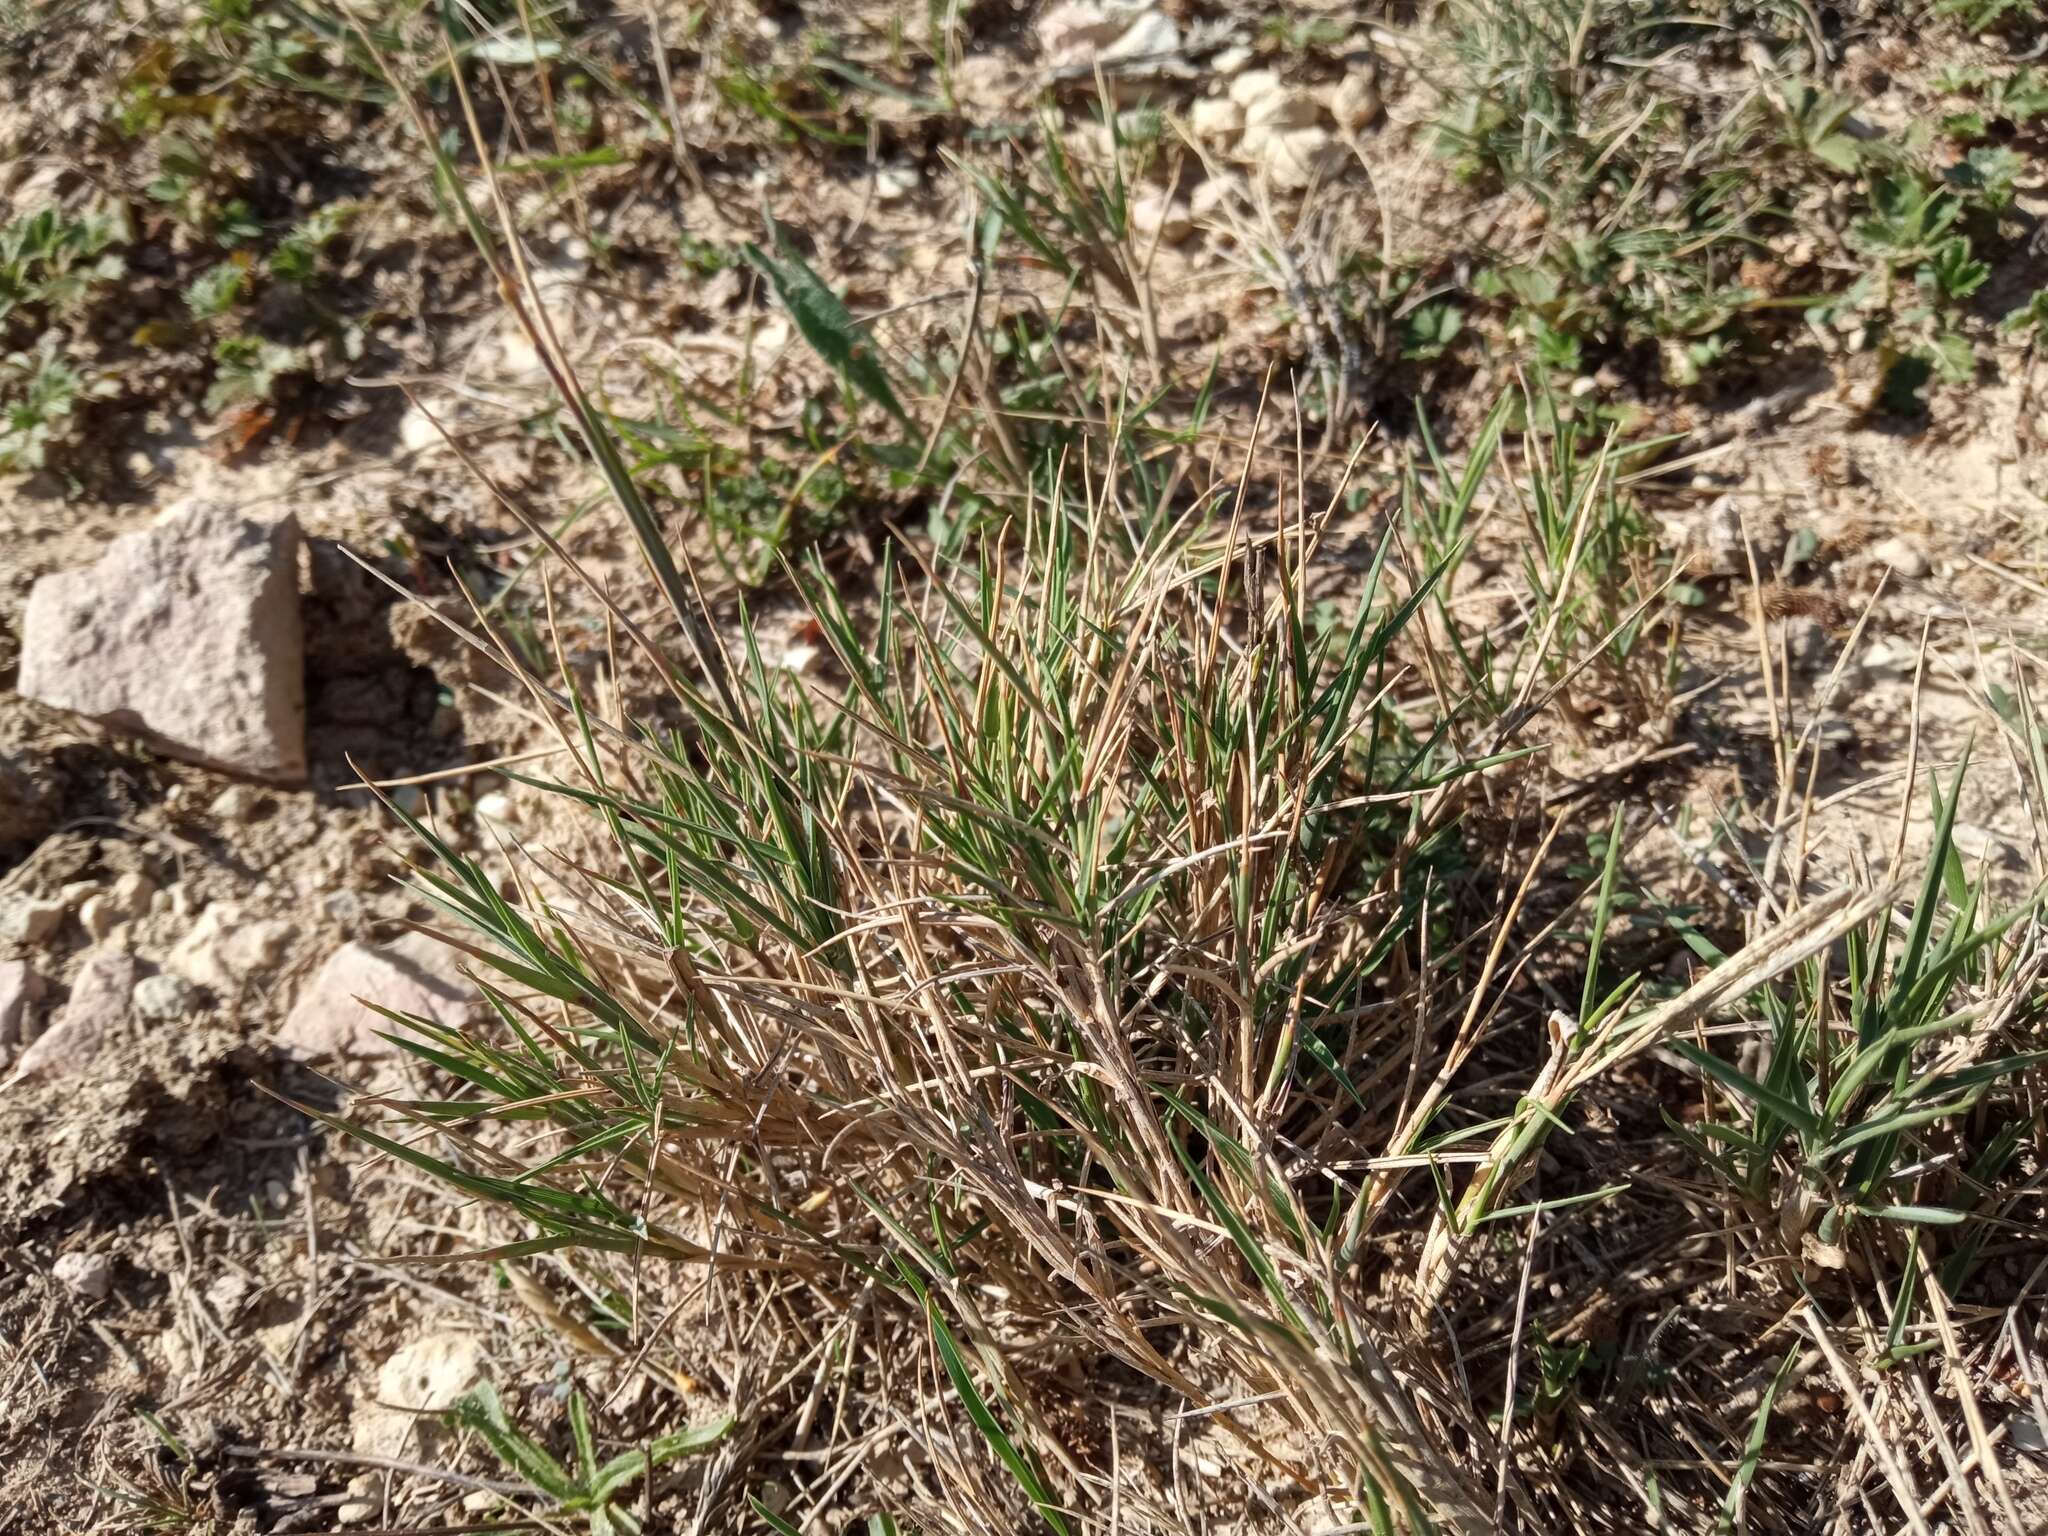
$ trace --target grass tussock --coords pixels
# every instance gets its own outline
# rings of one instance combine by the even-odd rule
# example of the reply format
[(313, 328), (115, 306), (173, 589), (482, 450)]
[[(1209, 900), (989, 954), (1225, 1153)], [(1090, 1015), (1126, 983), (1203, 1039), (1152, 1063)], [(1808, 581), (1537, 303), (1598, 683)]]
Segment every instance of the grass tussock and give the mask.
[[(942, 540), (896, 533), (857, 579), (774, 548), (748, 575), (801, 609), (824, 663), (785, 668), (746, 602), (711, 624), (694, 559), (668, 541), (615, 425), (549, 332), (495, 183), (468, 217), (667, 608), (638, 618), (508, 499), (555, 562), (524, 645), (479, 607), (465, 638), (498, 659), (558, 753), (524, 783), (575, 833), (510, 854), (508, 878), (394, 803), (419, 856), (415, 880), (469, 956), (491, 1016), (471, 1031), (394, 1020), (446, 1093), (359, 1105), (350, 1132), (506, 1216), (503, 1263), (575, 1253), (622, 1274), (685, 1268), (737, 1308), (773, 1308), (810, 1329), (740, 1420), (702, 1514), (784, 1532), (846, 1507), (897, 1530), (1184, 1530), (1172, 1434), (1193, 1422), (1228, 1461), (1247, 1528), (1821, 1530), (1851, 1506), (1817, 1467), (1828, 1427), (1791, 1409), (1818, 1382), (1855, 1417), (1853, 1493), (1879, 1528), (1923, 1530), (1944, 1498), (1977, 1530), (2020, 1519), (1966, 1330), (1991, 1258), (2030, 1204), (2041, 955), (2033, 905), (1997, 912), (1952, 840), (1957, 775), (1935, 779), (1936, 843), (1921, 878), (1808, 870), (1776, 844), (1758, 861), (1747, 921), (1661, 908), (1634, 873), (1645, 818), (1546, 793), (1542, 744), (1668, 724), (1680, 658), (1676, 572), (1619, 471), (1631, 448), (1610, 424), (1569, 420), (1540, 384), (1503, 402), (1457, 454), (1426, 448), (1364, 518), (1343, 474), (1211, 426), (1206, 390), (1140, 392), (1111, 352), (1018, 379), (1029, 305), (984, 322), (976, 300), (931, 372), (904, 371), (788, 244), (746, 254), (842, 389), (845, 457), (895, 472), (900, 494), (977, 507)], [(1019, 181), (980, 171), (988, 259), (1022, 251), (1126, 307), (1133, 359), (1157, 344), (1115, 181), (1092, 184), (1056, 154)], [(1628, 1358), (1586, 1318), (1669, 1281), (1711, 1250), (1744, 1300), (1747, 1338), (1711, 1342), (1723, 1386)], [(561, 645), (556, 605), (581, 604), (666, 690), (635, 719)], [(839, 1475), (809, 1504), (770, 1497), (746, 1457), (779, 1443), (789, 1383)], [(1482, 524), (1518, 530), (1517, 611), (1477, 625), (1453, 597)], [(572, 1469), (535, 1448), (559, 1507), (625, 1522), (624, 1480), (587, 1450)], [(2020, 712), (2005, 727), (2027, 781), (2041, 788), (2039, 737)], [(468, 1411), (510, 1449), (529, 1443), (488, 1403)], [(1775, 770), (1796, 785), (1804, 742), (1781, 732)], [(873, 1438), (893, 1445), (888, 1472), (861, 1470)]]

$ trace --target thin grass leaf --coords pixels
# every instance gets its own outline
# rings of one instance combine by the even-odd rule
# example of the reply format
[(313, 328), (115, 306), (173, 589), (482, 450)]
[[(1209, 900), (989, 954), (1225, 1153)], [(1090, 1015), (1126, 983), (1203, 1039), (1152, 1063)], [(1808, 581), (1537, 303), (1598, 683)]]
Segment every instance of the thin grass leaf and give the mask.
[(1071, 1536), (1070, 1530), (1036, 1470), (1015, 1445), (977, 1389), (952, 1334), (933, 1297), (926, 1295), (924, 1301), (927, 1319), (945, 1371), (973, 1423), (1056, 1536)]
[(1723, 1536), (1728, 1536), (1740, 1527), (1747, 1495), (1761, 1464), (1763, 1451), (1767, 1442), (1770, 1419), (1777, 1398), (1791, 1378), (1802, 1350), (1796, 1345), (1788, 1350), (1759, 1402), (1745, 1445), (1742, 1458), (1730, 1479), (1716, 1529)]
[(1819, 1134), (1822, 1129), (1821, 1120), (1806, 1108), (1745, 1074), (1740, 1069), (1685, 1041), (1672, 1040), (1669, 1047), (1731, 1090), (1810, 1136)]

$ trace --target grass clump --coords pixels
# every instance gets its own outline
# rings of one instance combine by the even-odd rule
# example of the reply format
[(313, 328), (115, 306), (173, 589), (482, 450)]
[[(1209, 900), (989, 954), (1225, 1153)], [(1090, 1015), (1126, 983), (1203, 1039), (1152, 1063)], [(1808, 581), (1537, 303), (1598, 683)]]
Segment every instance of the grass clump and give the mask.
[[(2039, 996), (2031, 907), (1993, 921), (1954, 852), (1951, 779), (1927, 879), (1903, 919), (1891, 880), (1805, 881), (1764, 858), (1755, 920), (1718, 946), (1702, 921), (1628, 899), (1631, 818), (1548, 797), (1531, 738), (1636, 734), (1667, 720), (1679, 672), (1673, 569), (1617, 466), (1642, 446), (1546, 383), (1500, 402), (1455, 454), (1424, 433), (1350, 566), (1339, 564), (1350, 473), (1212, 425), (1209, 389), (1137, 384), (1156, 339), (1120, 180), (1051, 151), (1022, 169), (977, 175), (976, 270), (961, 334), (906, 361), (777, 233), (743, 253), (825, 371), (783, 467), (768, 471), (717, 435), (747, 429), (745, 382), (694, 438), (625, 420), (585, 388), (541, 326), (508, 201), (485, 176), (496, 231), (470, 218), (598, 478), (631, 529), (663, 611), (636, 610), (508, 498), (506, 505), (665, 694), (629, 711), (549, 632), (515, 646), (483, 614), (467, 639), (498, 659), (553, 742), (553, 772), (508, 775), (552, 804), (558, 845), (486, 861), (394, 804), (418, 854), (414, 889), (448, 918), (491, 1011), (474, 1029), (395, 1018), (393, 1036), (437, 1076), (331, 1123), (505, 1217), (504, 1257), (699, 1272), (728, 1305), (802, 1318), (802, 1346), (758, 1401), (735, 1372), (735, 1409), (764, 1426), (897, 1453), (843, 1497), (877, 1529), (1178, 1529), (1172, 1466), (1105, 1452), (1133, 1415), (1197, 1420), (1276, 1520), (1371, 1531), (1597, 1527), (1798, 1529), (1816, 1466), (1841, 1449), (1786, 1404), (1816, 1379), (1868, 1400), (1860, 1371), (1909, 1366), (1982, 1272), (1973, 1256), (2028, 1195), (2022, 1124)], [(1680, 1413), (1584, 1321), (1628, 1246), (1693, 1250), (1720, 1240), (1816, 1352), (1731, 1346), (1724, 1364), (1759, 1390), (1743, 1413)], [(1962, 302), (1977, 284), (1961, 192), (1873, 171), (1860, 235), (1882, 278)], [(714, 626), (692, 550), (663, 538), (653, 482), (669, 468), (738, 515), (740, 584), (787, 603), (821, 663), (782, 666), (753, 594)], [(869, 475), (928, 516), (924, 538), (890, 529), (854, 577), (799, 552), (798, 513), (826, 464)], [(579, 1471), (476, 1403), (468, 1424), (562, 1510), (624, 1518), (573, 1408)], [(1597, 143), (1575, 195), (1598, 207), (1625, 144), (1552, 101), (1571, 142), (1492, 146), (1499, 171), (1547, 177)], [(859, 1459), (815, 1498), (707, 1476), (701, 1503), (783, 1532), (831, 1514)], [(1491, 519), (1512, 523), (1514, 613), (1473, 624), (1454, 587)], [(1911, 1529), (1924, 1497), (1872, 1413), (1860, 1497)], [(1872, 167), (1829, 105), (1806, 103), (1799, 156)], [(979, 310), (1018, 254), (1065, 291)], [(1690, 1169), (1605, 1155), (1626, 1113)], [(1076, 367), (1063, 311), (1091, 300), (1109, 344)], [(1844, 1330), (1876, 1280), (1890, 1337), (1860, 1350)], [(1564, 284), (1517, 301), (1567, 341), (1573, 322)], [(1660, 938), (1708, 962), (1696, 975), (1648, 969)], [(1561, 228), (1541, 260), (1576, 260)], [(1697, 1118), (1649, 1113), (1696, 1096)]]
[[(626, 877), (574, 915), (533, 890), (506, 896), (422, 825), (443, 866), (421, 876), (433, 899), (486, 930), (507, 989), (491, 995), (522, 1046), (436, 1035), (430, 1055), (506, 1104), (584, 1085), (560, 1115), (579, 1152), (522, 1178), (477, 1180), (538, 1225), (537, 1238), (689, 1257), (706, 1244), (626, 1206), (635, 1182), (678, 1196), (702, 1187), (697, 1157), (746, 1127), (746, 1162), (723, 1173), (737, 1227), (718, 1236), (723, 1265), (797, 1271), (825, 1288), (870, 1284), (1002, 1366), (990, 1387), (1018, 1414), (1042, 1413), (1027, 1336), (1062, 1315), (1098, 1348), (1167, 1383), (1193, 1386), (1151, 1335), (1166, 1320), (1213, 1329), (1259, 1390), (1281, 1393), (1299, 1424), (1336, 1425), (1337, 1443), (1287, 1471), (1398, 1508), (1468, 1500), (1451, 1472), (1390, 1407), (1353, 1304), (1326, 1279), (1358, 1242), (1364, 1184), (1319, 1171), (1356, 1132), (1350, 1117), (1392, 1039), (1377, 980), (1425, 909), (1405, 890), (1450, 851), (1449, 804), (1470, 765), (1408, 730), (1384, 699), (1398, 639), (1432, 580), (1397, 601), (1384, 558), (1373, 567), (1355, 624), (1311, 639), (1299, 591), (1320, 519), (1191, 554), (1164, 508), (1077, 501), (1062, 476), (1059, 500), (961, 565), (904, 575), (886, 565), (861, 621), (815, 568), (803, 578), (812, 616), (848, 682), (827, 701), (765, 667), (750, 633), (737, 637), (731, 713), (680, 687), (689, 729), (602, 742), (558, 679), (581, 771), (555, 788), (612, 831)], [(1254, 550), (1286, 572), (1273, 593), (1243, 587)], [(662, 973), (681, 987), (669, 1007), (650, 1013), (644, 987)], [(1193, 1242), (1171, 1212), (1186, 1212), (1229, 1240)], [(533, 1011), (544, 996), (573, 1010), (566, 1032)], [(978, 1299), (993, 1285), (1010, 1297), (999, 1322)], [(1072, 1465), (1060, 1469), (1061, 1502), (1083, 1496)]]
[[(1766, 1041), (1757, 1056), (1766, 1064), (1749, 1070), (1698, 1044), (1673, 1045), (1742, 1113), (1673, 1128), (1733, 1188), (1756, 1221), (1753, 1238), (1768, 1245), (1789, 1244), (1796, 1260), (1807, 1237), (1838, 1262), (1865, 1244), (1882, 1247), (1902, 1229), (1960, 1227), (2001, 1180), (2024, 1132), (2026, 1116), (2008, 1096), (2011, 1082), (2048, 1057), (2038, 1051), (2009, 1050), (2012, 1025), (2033, 984), (2031, 959), (2013, 939), (2032, 912), (2026, 904), (1995, 918), (1985, 915), (1983, 885), (1971, 878), (1951, 839), (1962, 770), (1945, 796), (1933, 788), (1937, 832), (1909, 927), (1896, 937), (1888, 913), (1845, 934), (1845, 976), (1831, 986), (1827, 958), (1815, 957), (1792, 974), (1791, 984), (1757, 994)], [(1951, 1294), (1967, 1279), (1982, 1232), (1956, 1250), (1942, 1280)], [(1691, 940), (1707, 960), (1724, 958), (1696, 934)]]
[[(911, 1439), (932, 1480), (863, 1495), (903, 1525), (1080, 1531), (1128, 1494), (1074, 1428), (1074, 1360), (1109, 1361), (1191, 1409), (1296, 1500), (1367, 1528), (1484, 1531), (1504, 1506), (1531, 1522), (1562, 1517), (1577, 1497), (1528, 1458), (1527, 1440), (1624, 1410), (1629, 1384), (1552, 1316), (1516, 1324), (1517, 1370), (1452, 1376), (1426, 1319), (1473, 1305), (1515, 1229), (1585, 1211), (1641, 1212), (1630, 1167), (1546, 1177), (1547, 1151), (1614, 1082), (1654, 1068), (1721, 1106), (1669, 1129), (1744, 1222), (1743, 1250), (1764, 1265), (1845, 1254), (1942, 1305), (1969, 1285), (1987, 1224), (2019, 1197), (2013, 1091), (2044, 1056), (1999, 1045), (2037, 992), (2023, 911), (1989, 922), (1949, 843), (1950, 790), (1929, 878), (1895, 945), (1892, 887), (1820, 892), (1733, 954), (1680, 925), (1709, 969), (1680, 990), (1614, 968), (1633, 947), (1618, 814), (1591, 873), (1530, 936), (1521, 924), (1562, 823), (1547, 828), (1511, 896), (1480, 872), (1462, 821), (1520, 761), (1515, 735), (1575, 678), (1631, 663), (1614, 644), (1658, 588), (1615, 594), (1630, 536), (1606, 447), (1527, 444), (1528, 478), (1501, 475), (1502, 406), (1470, 462), (1411, 474), (1406, 527), (1443, 547), (1424, 563), (1380, 543), (1343, 623), (1319, 622), (1307, 597), (1335, 507), (1261, 495), (1248, 473), (1214, 482), (1208, 507), (1161, 496), (1188, 445), (1139, 420), (1062, 447), (1022, 512), (949, 559), (891, 547), (868, 585), (849, 590), (811, 560), (786, 573), (833, 666), (811, 680), (775, 668), (748, 618), (689, 675), (622, 611), (612, 619), (671, 681), (668, 721), (600, 718), (573, 667), (548, 675), (501, 651), (572, 769), (520, 780), (585, 824), (581, 854), (521, 861), (501, 880), (416, 818), (418, 891), (457, 922), (495, 1019), (469, 1032), (409, 1019), (393, 1037), (463, 1086), (448, 1096), (384, 1101), (353, 1133), (512, 1218), (511, 1256), (576, 1250), (711, 1269), (721, 1286), (795, 1288), (835, 1311), (857, 1296), (886, 1369), (879, 1400), (936, 1420)], [(1469, 508), (1496, 499), (1552, 531), (1531, 559), (1534, 640), (1508, 651), (1447, 647), (1440, 593), (1461, 558)], [(1533, 1061), (1503, 1050), (1496, 1014), (1576, 913), (1583, 927)], [(1722, 1447), (1741, 1491), (1665, 1489), (1681, 1530), (1784, 1492), (1756, 1455), (1769, 1404)], [(1767, 1021), (1765, 1068), (1716, 1049), (1731, 1008)], [(1965, 1239), (1937, 1276), (1920, 1275), (1934, 1231)], [(1471, 1074), (1487, 1060), (1514, 1085), (1497, 1112)], [(812, 1512), (754, 1504), (772, 1530)], [(1925, 1343), (1909, 1316), (1893, 1342)]]

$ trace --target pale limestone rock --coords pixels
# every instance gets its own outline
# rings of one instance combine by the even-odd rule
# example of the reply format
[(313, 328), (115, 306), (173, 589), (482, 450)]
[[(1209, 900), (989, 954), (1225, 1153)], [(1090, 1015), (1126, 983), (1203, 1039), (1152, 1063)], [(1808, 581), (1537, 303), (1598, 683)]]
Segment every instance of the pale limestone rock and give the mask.
[(306, 770), (303, 653), (297, 581), (298, 531), (292, 518), (264, 522), (215, 504), (198, 502), (180, 514), (114, 540), (97, 564), (44, 576), (30, 592), (22, 623), (21, 695), (145, 738), (165, 754), (234, 773), (287, 782), (302, 779)]
[(452, 977), (451, 952), (424, 935), (413, 934), (385, 947), (352, 942), (333, 953), (298, 998), (278, 1035), (280, 1041), (315, 1058), (377, 1058), (397, 1055), (398, 1047), (381, 1035), (403, 1033), (402, 1026), (365, 1005), (369, 1001), (398, 1013), (423, 1017), (444, 1025), (457, 1025), (470, 1016), (473, 1004), (468, 988)]

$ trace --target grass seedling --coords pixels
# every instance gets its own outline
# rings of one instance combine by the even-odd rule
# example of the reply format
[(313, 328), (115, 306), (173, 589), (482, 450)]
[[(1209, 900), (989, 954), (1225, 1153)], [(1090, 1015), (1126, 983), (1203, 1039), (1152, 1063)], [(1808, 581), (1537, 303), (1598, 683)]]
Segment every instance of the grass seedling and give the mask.
[(591, 1536), (636, 1536), (643, 1528), (641, 1520), (622, 1506), (648, 1485), (651, 1474), (672, 1462), (716, 1445), (733, 1426), (730, 1417), (660, 1436), (645, 1445), (599, 1461), (587, 1404), (580, 1391), (570, 1390), (568, 1414), (574, 1445), (574, 1463), (565, 1466), (539, 1442), (512, 1422), (495, 1387), (487, 1383), (465, 1394), (448, 1416), (452, 1427), (477, 1435), (504, 1466), (543, 1499), (549, 1517), (578, 1517)]
[[(1808, 1231), (1829, 1250), (1849, 1247), (1858, 1224), (1955, 1227), (1967, 1221), (1984, 1184), (1959, 1175), (1968, 1158), (1929, 1156), (1961, 1140), (1955, 1128), (1974, 1118), (1986, 1143), (1996, 1143), (2006, 1122), (1975, 1113), (1989, 1093), (2048, 1058), (2038, 1050), (1986, 1056), (2019, 998), (2013, 994), (2015, 953), (2003, 943), (2032, 908), (2030, 903), (1991, 919), (1953, 844), (1954, 816), (1966, 756), (1946, 797), (1933, 785), (1936, 837), (1900, 952), (1892, 957), (1893, 925), (1888, 914), (1846, 932), (1844, 992), (1838, 997), (1824, 956), (1804, 962), (1791, 989), (1768, 989), (1755, 996), (1769, 1032), (1766, 1071), (1747, 1070), (1689, 1040), (1671, 1046), (1745, 1109), (1740, 1118), (1716, 1118), (1673, 1130), (1722, 1177), (1759, 1222), (1755, 1230), (1796, 1246)], [(1694, 933), (1688, 941), (1711, 962), (1723, 958)]]

